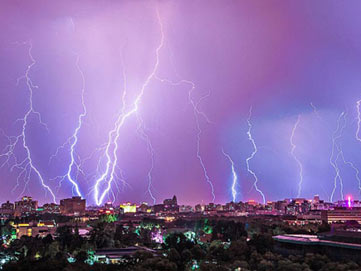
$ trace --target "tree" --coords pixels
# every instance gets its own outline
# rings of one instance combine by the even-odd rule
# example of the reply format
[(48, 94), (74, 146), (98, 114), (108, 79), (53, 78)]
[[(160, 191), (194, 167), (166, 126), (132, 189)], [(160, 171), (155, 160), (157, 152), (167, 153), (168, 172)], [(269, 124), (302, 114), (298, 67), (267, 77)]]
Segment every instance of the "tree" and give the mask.
[(191, 250), (192, 255), (194, 259), (198, 261), (204, 258), (206, 254), (206, 253), (198, 244), (194, 246)]
[(87, 252), (83, 250), (82, 250), (78, 252), (75, 257), (76, 261), (79, 262), (83, 263), (87, 260), (88, 256)]
[[(257, 270), (261, 271), (265, 271), (271, 270), (275, 269), (273, 268), (274, 266), (272, 262), (264, 259), (262, 260), (261, 260), (257, 266)], [(293, 270), (295, 269), (291, 269), (289, 270)]]
[(249, 254), (249, 249), (247, 243), (245, 239), (241, 239), (243, 240), (239, 240), (232, 242), (228, 250), (228, 253), (230, 258), (235, 260), (238, 259), (245, 260), (246, 258)]
[(175, 248), (180, 254), (185, 248), (189, 249), (193, 248), (194, 244), (193, 242), (188, 240), (183, 233), (176, 232), (168, 235), (165, 240), (164, 246), (166, 249)]
[(305, 263), (309, 265), (312, 270), (320, 270), (329, 260), (327, 256), (325, 255), (315, 254), (311, 253), (307, 253), (305, 257)]
[(73, 237), (72, 228), (68, 226), (57, 227), (57, 235), (58, 235), (57, 239), (59, 242), (61, 250), (65, 251), (72, 245)]
[(168, 257), (169, 261), (170, 261), (178, 265), (180, 265), (182, 260), (182, 259), (180, 255), (176, 249), (175, 248), (171, 248), (168, 253)]
[(111, 228), (106, 224), (108, 223), (98, 223), (92, 230), (90, 233), (90, 241), (94, 244), (96, 248), (109, 248), (114, 247), (114, 241)]
[(141, 264), (141, 265), (134, 267), (135, 268), (130, 270), (139, 271), (173, 271), (177, 270), (177, 266), (175, 263), (171, 262), (167, 259), (157, 257), (159, 258), (152, 258), (148, 259)]
[(148, 259), (153, 258), (153, 254), (149, 251), (144, 250), (140, 250), (138, 251), (134, 254), (133, 258), (136, 259), (136, 262), (143, 262), (147, 260)]
[(221, 220), (216, 222), (215, 226), (213, 228), (212, 236), (212, 240), (216, 240), (219, 239), (223, 241), (233, 241), (238, 240), (242, 237), (246, 237), (247, 236), (247, 232), (245, 231), (245, 227), (243, 223), (233, 222), (235, 221), (229, 221)]
[(263, 234), (254, 234), (252, 238), (249, 242), (249, 246), (252, 247), (262, 254), (266, 252), (267, 251), (272, 251), (274, 242), (272, 236)]

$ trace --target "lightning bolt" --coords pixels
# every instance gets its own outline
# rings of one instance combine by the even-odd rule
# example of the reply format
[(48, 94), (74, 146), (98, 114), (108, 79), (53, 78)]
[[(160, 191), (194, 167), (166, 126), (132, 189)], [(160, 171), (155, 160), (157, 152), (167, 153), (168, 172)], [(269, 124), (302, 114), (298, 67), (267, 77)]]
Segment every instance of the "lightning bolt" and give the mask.
[(361, 193), (361, 181), (359, 173), (360, 173), (358, 168), (354, 165), (354, 163), (345, 159), (343, 151), (339, 145), (338, 150), (339, 152), (343, 162), (345, 164), (352, 168), (355, 173), (355, 177), (358, 183), (358, 188)]
[(319, 112), (314, 104), (311, 102), (310, 104), (313, 110), (313, 111), (317, 117), (318, 119), (322, 120), (321, 116), (320, 116)]
[(297, 157), (295, 154), (296, 146), (296, 145), (294, 142), (294, 138), (295, 132), (300, 122), (300, 116), (299, 114), (297, 120), (295, 123), (293, 127), (290, 139), (290, 143), (292, 147), (290, 152), (292, 156), (296, 162), (299, 168), (299, 177), (300, 179), (298, 185), (298, 189), (297, 198), (299, 198), (301, 194), (302, 185), (303, 181), (303, 166), (301, 162)]
[[(337, 144), (337, 140), (342, 137), (342, 132), (345, 127), (346, 123), (345, 122), (345, 116), (346, 118), (345, 112), (342, 112), (338, 117), (336, 130), (333, 132), (332, 137), (332, 148), (331, 155), (329, 160), (331, 165), (334, 169), (335, 170), (334, 185), (330, 198), (331, 203), (333, 201), (333, 197), (337, 187), (337, 180), (339, 180), (340, 184), (340, 190), (342, 201), (343, 199), (343, 182), (338, 165), (337, 166), (337, 161), (341, 154), (340, 148)], [(342, 118), (344, 119), (344, 123), (341, 127), (341, 123)], [(334, 158), (336, 148), (337, 150), (337, 154), (336, 158)]]
[[(155, 74), (154, 78), (163, 83), (166, 83), (172, 86), (177, 86), (182, 84), (186, 84), (190, 86), (188, 93), (188, 101), (192, 108), (195, 121), (196, 125), (197, 134), (196, 135), (196, 156), (199, 161), (201, 167), (203, 172), (204, 177), (210, 188), (212, 197), (212, 202), (215, 202), (215, 197), (214, 186), (209, 175), (205, 164), (200, 151), (200, 147), (202, 131), (200, 121), (201, 116), (207, 123), (211, 123), (208, 117), (204, 112), (199, 109), (199, 106), (202, 101), (210, 96), (210, 92), (206, 95), (202, 96), (197, 102), (193, 97), (193, 94), (196, 88), (195, 83), (190, 80), (184, 79), (179, 80), (175, 82), (171, 80), (159, 77)], [(163, 27), (161, 27), (162, 36), (164, 37)], [(177, 72), (176, 73), (178, 77), (180, 77)], [(161, 21), (158, 22), (162, 25)]]
[(76, 181), (73, 179), (72, 174), (73, 168), (76, 162), (74, 157), (75, 147), (78, 141), (78, 135), (83, 123), (83, 119), (84, 119), (87, 113), (87, 111), (84, 99), (85, 87), (85, 79), (84, 74), (81, 69), (79, 63), (79, 57), (77, 54), (76, 65), (76, 66), (81, 76), (82, 82), (81, 97), (82, 109), (82, 113), (79, 115), (78, 120), (78, 124), (72, 136), (72, 142), (70, 146), (70, 155), (71, 161), (68, 167), (67, 176), (68, 179), (72, 184), (78, 196), (82, 197), (79, 187)]
[(361, 115), (360, 108), (361, 100), (359, 100), (356, 102), (357, 116), (357, 127), (355, 137), (357, 141), (361, 142), (361, 139), (359, 135), (360, 133), (361, 119)]
[(193, 93), (196, 88), (195, 83), (189, 80), (183, 79), (176, 82), (170, 81), (172, 80), (156, 77), (160, 82), (167, 83), (173, 86), (177, 86), (182, 84), (186, 84), (190, 85), (190, 89), (188, 92), (188, 101), (192, 107), (195, 120), (197, 133), (196, 136), (196, 156), (200, 164), (203, 171), (204, 177), (206, 181), (210, 186), (212, 198), (212, 202), (215, 202), (215, 197), (214, 186), (210, 178), (206, 167), (200, 152), (200, 146), (202, 131), (200, 121), (200, 117), (204, 118), (207, 123), (211, 123), (211, 122), (205, 113), (199, 109), (199, 105), (202, 101), (210, 96), (210, 92), (206, 95), (203, 96), (196, 102), (193, 97)]
[(76, 61), (75, 65), (81, 77), (81, 83), (82, 81), (81, 90), (81, 97), (82, 111), (79, 115), (77, 125), (73, 133), (66, 141), (63, 145), (57, 148), (55, 153), (50, 157), (49, 164), (52, 160), (52, 159), (58, 155), (60, 149), (62, 149), (69, 145), (70, 155), (70, 162), (66, 174), (62, 176), (58, 176), (52, 179), (59, 179), (59, 189), (63, 180), (66, 179), (72, 184), (73, 188), (73, 193), (75, 189), (75, 191), (77, 196), (83, 197), (78, 184), (72, 174), (75, 166), (77, 170), (76, 179), (78, 176), (78, 174), (81, 169), (79, 164), (77, 163), (75, 155), (76, 154), (75, 150), (78, 140), (79, 133), (83, 123), (83, 119), (87, 116), (87, 109), (85, 103), (84, 97), (85, 93), (85, 77), (83, 72), (79, 64), (80, 59), (79, 55), (74, 53), (76, 56)]
[(237, 174), (235, 170), (235, 166), (234, 162), (230, 156), (229, 154), (225, 153), (224, 149), (222, 149), (222, 152), (224, 156), (228, 159), (231, 164), (232, 178), (233, 179), (232, 184), (231, 190), (232, 192), (232, 198), (233, 202), (236, 202), (237, 193), (236, 188), (238, 181), (238, 179)]
[(151, 164), (147, 174), (148, 182), (148, 192), (154, 204), (156, 203), (156, 199), (153, 194), (152, 189), (153, 186), (152, 181), (152, 173), (154, 169), (154, 165), (155, 161), (154, 156), (154, 149), (151, 141), (149, 135), (145, 132), (144, 122), (140, 115), (141, 114), (137, 114), (138, 124), (138, 131), (141, 137), (145, 142), (147, 147), (147, 151), (149, 152), (151, 159)]
[(197, 133), (197, 139), (196, 148), (197, 152), (196, 154), (201, 166), (203, 170), (204, 176), (208, 184), (210, 185), (212, 197), (212, 202), (215, 202), (215, 198), (214, 187), (212, 181), (211, 181), (202, 157), (200, 153), (200, 142), (201, 138), (202, 130), (200, 126), (199, 117), (200, 115), (205, 116), (203, 112), (198, 109), (198, 105), (199, 103), (202, 99), (196, 104), (192, 98), (191, 93), (194, 91), (195, 87), (194, 83), (192, 83), (192, 88), (190, 92), (189, 93), (189, 99), (192, 105), (197, 128), (198, 132)]
[(257, 192), (261, 195), (263, 200), (263, 204), (267, 203), (266, 202), (265, 196), (263, 192), (259, 189), (257, 184), (258, 182), (259, 181), (257, 176), (253, 170), (251, 170), (249, 163), (254, 157), (258, 151), (255, 141), (252, 136), (252, 134), (251, 132), (253, 127), (251, 122), (252, 112), (252, 107), (251, 105), (249, 112), (249, 116), (247, 120), (248, 128), (249, 128), (247, 132), (248, 138), (251, 142), (254, 150), (248, 158), (246, 158), (246, 163), (248, 172), (254, 177), (254, 181), (255, 180), (253, 185)]
[[(359, 175), (359, 170), (355, 165), (354, 163), (345, 159), (344, 154), (344, 153), (340, 144), (340, 143), (336, 145), (338, 152), (338, 157), (341, 157), (344, 164), (349, 166), (355, 173), (355, 179), (357, 180), (358, 186), (359, 191), (361, 192), (361, 179)], [(345, 130), (346, 124), (346, 114), (344, 114), (344, 124), (340, 129), (340, 136), (338, 137), (339, 139), (342, 135), (344, 128)], [(359, 105), (357, 106), (358, 110), (359, 110)], [(359, 114), (358, 117), (359, 119)]]
[[(56, 198), (52, 190), (45, 182), (44, 178), (40, 172), (40, 171), (35, 165), (32, 159), (30, 148), (28, 145), (26, 137), (26, 132), (28, 125), (29, 118), (33, 115), (37, 117), (40, 124), (48, 130), (46, 124), (42, 121), (41, 114), (33, 108), (33, 90), (37, 88), (33, 83), (30, 77), (30, 72), (34, 65), (36, 65), (36, 61), (32, 54), (32, 50), (33, 46), (31, 41), (23, 43), (29, 45), (28, 51), (28, 55), (31, 62), (27, 67), (25, 73), (22, 77), (18, 78), (18, 84), (21, 79), (25, 79), (25, 80), (29, 94), (29, 105), (28, 109), (22, 118), (15, 121), (22, 123), (22, 129), (20, 134), (16, 136), (12, 136), (8, 137), (9, 143), (5, 148), (4, 152), (0, 156), (6, 158), (2, 165), (8, 164), (9, 166), (11, 160), (15, 161), (11, 167), (11, 171), (16, 168), (20, 170), (17, 180), (17, 185), (19, 185), (19, 181), (22, 175), (25, 181), (24, 192), (29, 182), (31, 177), (31, 173), (35, 174), (39, 180), (44, 189), (49, 192), (55, 204)], [(19, 162), (14, 152), (17, 145), (21, 145), (24, 150), (26, 155), (24, 159)], [(13, 190), (17, 188), (15, 187)]]
[[(117, 119), (115, 124), (114, 129), (109, 132), (108, 143), (105, 152), (106, 160), (107, 160), (104, 172), (95, 182), (94, 191), (94, 198), (97, 205), (100, 205), (111, 188), (112, 183), (114, 179), (114, 174), (116, 166), (118, 159), (117, 155), (118, 145), (117, 141), (118, 141), (120, 134), (120, 130), (124, 124), (127, 119), (138, 111), (140, 103), (146, 88), (154, 77), (158, 69), (159, 63), (159, 54), (164, 44), (164, 37), (163, 26), (158, 9), (156, 10), (157, 17), (160, 28), (161, 35), (160, 42), (158, 46), (155, 51), (156, 59), (155, 63), (150, 73), (143, 84), (130, 109), (126, 111), (124, 106), (122, 112)], [(99, 187), (102, 182), (106, 182), (106, 188), (101, 192), (99, 191)], [(113, 151), (112, 156), (110, 155), (111, 147), (113, 147)], [(125, 97), (126, 93), (122, 96)]]

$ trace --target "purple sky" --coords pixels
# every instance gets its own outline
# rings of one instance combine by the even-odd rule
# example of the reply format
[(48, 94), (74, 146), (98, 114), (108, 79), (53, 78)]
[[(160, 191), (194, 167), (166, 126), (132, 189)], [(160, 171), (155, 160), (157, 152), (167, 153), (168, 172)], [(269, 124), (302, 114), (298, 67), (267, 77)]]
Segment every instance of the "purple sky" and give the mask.
[[(78, 194), (69, 177), (78, 185), (80, 192), (91, 205), (109, 200), (153, 203), (152, 196), (159, 202), (176, 193), (180, 203), (212, 202), (212, 190), (202, 167), (202, 163), (213, 186), (216, 203), (232, 201), (232, 179), (231, 162), (222, 154), (222, 149), (233, 159), (238, 179), (236, 201), (254, 199), (261, 202), (263, 193), (266, 200), (276, 200), (288, 197), (311, 197), (315, 194), (334, 201), (350, 195), (360, 200), (360, 186), (357, 171), (361, 166), (361, 131), (358, 135), (357, 101), (361, 98), (361, 1), (306, 0), (302, 1), (76, 1), (6, 1), (0, 1), (0, 126), (1, 130), (0, 145), (2, 153), (0, 157), (0, 201), (17, 199), (23, 195), (31, 195), (42, 203), (53, 201), (50, 189), (57, 200)], [(252, 105), (252, 135), (258, 150), (249, 161), (250, 169), (258, 177), (257, 190), (254, 186), (255, 178), (247, 169), (246, 161), (255, 150), (247, 134), (249, 111)], [(86, 111), (78, 127), (82, 112), (82, 89)], [(299, 117), (299, 122), (291, 142), (292, 130)], [(302, 165), (303, 180), (300, 184), (300, 165)], [(71, 145), (75, 161), (71, 165)], [(196, 150), (199, 137), (199, 158)], [(105, 193), (110, 180), (110, 191)], [(39, 121), (39, 115), (48, 130)]]

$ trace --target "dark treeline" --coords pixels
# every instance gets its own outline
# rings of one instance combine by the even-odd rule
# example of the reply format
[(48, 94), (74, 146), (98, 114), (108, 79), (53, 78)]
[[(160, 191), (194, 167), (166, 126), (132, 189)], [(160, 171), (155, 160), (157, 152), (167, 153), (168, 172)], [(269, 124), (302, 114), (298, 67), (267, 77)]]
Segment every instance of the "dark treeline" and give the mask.
[[(328, 225), (313, 225), (295, 228), (285, 224), (257, 221), (246, 223), (222, 220), (212, 221), (205, 220), (185, 221), (175, 221), (172, 226), (192, 228), (195, 234), (195, 238), (190, 238), (181, 232), (167, 233), (163, 244), (154, 243), (151, 238), (153, 230), (166, 228), (165, 224), (157, 225), (158, 221), (146, 221), (139, 227), (109, 222), (102, 220), (94, 224), (89, 234), (85, 237), (80, 236), (78, 228), (66, 226), (58, 227), (55, 239), (50, 234), (44, 238), (24, 236), (11, 242), (8, 246), (2, 246), (0, 252), (5, 255), (16, 257), (17, 261), (9, 262), (3, 266), (3, 271), (23, 271), (80, 270), (159, 271), (182, 271), (191, 270), (222, 271), (235, 270), (239, 271), (256, 270), (275, 270), (284, 271), (288, 270), (303, 271), (361, 270), (359, 263), (348, 261), (333, 261), (324, 255), (312, 254), (286, 257), (275, 253), (272, 235), (284, 233), (315, 233), (329, 230)], [(100, 264), (91, 261), (95, 250), (103, 248), (115, 248), (126, 247), (135, 245), (144, 246), (160, 251), (158, 256), (146, 251), (140, 251), (131, 257), (125, 259), (124, 263), (115, 265), (109, 264)], [(8, 229), (7, 224), (1, 227), (3, 235)], [(208, 235), (209, 240), (201, 242), (201, 236)]]

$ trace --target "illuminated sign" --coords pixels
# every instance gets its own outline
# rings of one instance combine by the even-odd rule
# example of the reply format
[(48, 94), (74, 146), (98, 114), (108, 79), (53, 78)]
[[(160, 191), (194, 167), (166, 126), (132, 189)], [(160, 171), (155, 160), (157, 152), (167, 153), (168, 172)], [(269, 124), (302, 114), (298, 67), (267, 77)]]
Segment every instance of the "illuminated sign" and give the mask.
[(128, 203), (124, 203), (126, 204), (121, 204), (120, 207), (121, 208), (124, 210), (124, 213), (136, 213), (136, 205), (134, 204)]

